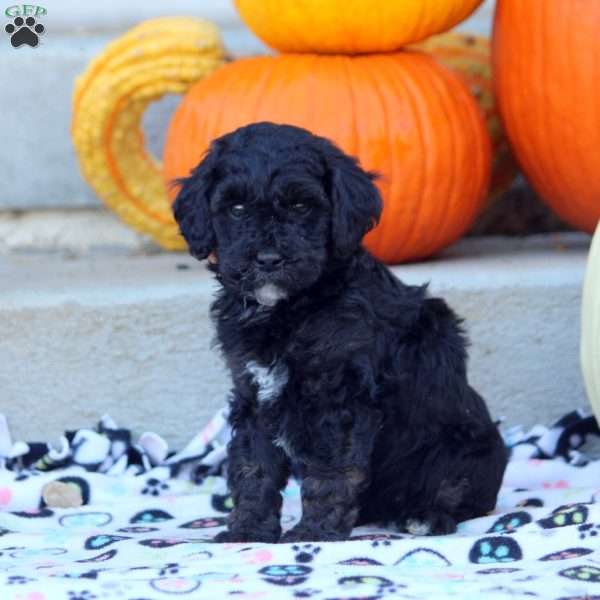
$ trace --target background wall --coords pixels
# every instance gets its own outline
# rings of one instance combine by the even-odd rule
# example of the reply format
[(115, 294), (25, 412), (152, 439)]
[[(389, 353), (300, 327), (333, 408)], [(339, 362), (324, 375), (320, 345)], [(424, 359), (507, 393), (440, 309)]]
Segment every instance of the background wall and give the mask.
[[(47, 29), (37, 49), (24, 46), (16, 49), (11, 46), (6, 35), (0, 38), (0, 75), (4, 84), (0, 90), (0, 113), (3, 117), (0, 150), (0, 210), (43, 208), (99, 206), (99, 201), (81, 179), (69, 138), (71, 96), (75, 77), (84, 70), (88, 62), (110, 41), (141, 20), (162, 15), (190, 15), (206, 18), (216, 23), (222, 30), (225, 45), (232, 54), (239, 56), (266, 52), (264, 45), (241, 23), (230, 0), (40, 0), (39, 4), (47, 8), (48, 14), (40, 19)], [(149, 146), (160, 157), (164, 135), (170, 114), (178, 102), (178, 98), (167, 98), (150, 109), (145, 119)], [(482, 34), (489, 34), (494, 2), (489, 0), (460, 28)]]

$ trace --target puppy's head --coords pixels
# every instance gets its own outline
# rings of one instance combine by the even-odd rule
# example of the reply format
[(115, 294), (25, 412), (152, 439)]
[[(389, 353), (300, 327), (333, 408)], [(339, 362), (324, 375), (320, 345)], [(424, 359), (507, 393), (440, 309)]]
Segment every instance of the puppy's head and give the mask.
[(213, 266), (224, 285), (240, 295), (252, 299), (265, 306), (271, 306), (315, 284), (332, 263), (349, 259), (357, 250), (364, 234), (376, 224), (381, 211), (381, 199), (373, 182), (374, 176), (360, 168), (356, 160), (346, 155), (329, 141), (296, 127), (266, 123), (258, 123), (241, 128), (214, 141), (205, 157), (189, 176), (179, 181), (180, 189), (174, 205), (174, 214), (192, 255), (201, 260), (214, 253), (218, 259)]

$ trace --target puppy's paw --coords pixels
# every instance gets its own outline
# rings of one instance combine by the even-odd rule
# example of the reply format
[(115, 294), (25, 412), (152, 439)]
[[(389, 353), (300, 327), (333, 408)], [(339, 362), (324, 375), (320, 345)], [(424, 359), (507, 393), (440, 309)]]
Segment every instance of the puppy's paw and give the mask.
[(213, 539), (213, 543), (248, 543), (252, 542), (269, 543), (278, 543), (280, 536), (280, 532), (265, 531), (259, 530), (225, 530), (216, 535)]
[(406, 520), (405, 527), (406, 530), (409, 534), (417, 536), (423, 536), (428, 535), (431, 531), (431, 526), (429, 522), (420, 520), (418, 519), (412, 518)]
[(436, 535), (444, 535), (454, 533), (457, 528), (457, 522), (452, 516), (442, 511), (428, 510), (409, 518), (398, 524), (399, 529), (415, 536)]

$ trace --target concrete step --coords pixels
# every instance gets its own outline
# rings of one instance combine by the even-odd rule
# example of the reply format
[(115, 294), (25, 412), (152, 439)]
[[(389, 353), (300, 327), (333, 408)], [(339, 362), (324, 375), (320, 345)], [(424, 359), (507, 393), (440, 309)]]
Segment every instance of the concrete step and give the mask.
[[(177, 445), (188, 439), (225, 400), (229, 384), (219, 355), (211, 349), (212, 329), (207, 312), (215, 286), (204, 265), (178, 254), (135, 255), (88, 253), (70, 257), (40, 253), (0, 255), (0, 413), (6, 413), (16, 437), (46, 439), (68, 428), (91, 424), (105, 412), (139, 431), (155, 429)], [(572, 408), (587, 406), (578, 361), (580, 297), (589, 238), (581, 234), (560, 234), (519, 239), (494, 238), (466, 239), (446, 251), (439, 260), (392, 268), (405, 282), (419, 284), (430, 280), (432, 292), (443, 295), (466, 320), (471, 343), (470, 379), (488, 401), (495, 417), (505, 416), (510, 424), (546, 423)]]

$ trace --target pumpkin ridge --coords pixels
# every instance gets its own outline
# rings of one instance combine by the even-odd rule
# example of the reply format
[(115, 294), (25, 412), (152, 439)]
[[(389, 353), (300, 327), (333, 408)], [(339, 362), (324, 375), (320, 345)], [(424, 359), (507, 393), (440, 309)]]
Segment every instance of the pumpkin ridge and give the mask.
[[(436, 78), (433, 83), (433, 88), (436, 92), (437, 99), (439, 106), (438, 110), (443, 114), (449, 127), (450, 133), (446, 154), (450, 159), (451, 167), (447, 170), (449, 174), (447, 186), (448, 191), (447, 196), (449, 200), (449, 205), (436, 210), (437, 219), (431, 224), (439, 239), (445, 240), (454, 238), (453, 234), (447, 231), (449, 224), (448, 219), (444, 218), (448, 211), (460, 216), (464, 221), (464, 211), (461, 206), (457, 206), (463, 198), (456, 198), (459, 194), (456, 175), (459, 166), (458, 162), (460, 159), (459, 152), (456, 146), (456, 142), (460, 137), (457, 132), (456, 121), (457, 116), (454, 104), (451, 106), (453, 115), (449, 113), (450, 102), (454, 103), (454, 96), (448, 93), (448, 77), (446, 77), (445, 85), (445, 89), (441, 89), (440, 81)], [(431, 244), (427, 251), (432, 251)], [(444, 69), (443, 65), (439, 65)]]
[[(548, 67), (546, 57), (546, 48), (544, 32), (546, 28), (547, 18), (547, 6), (542, 6), (542, 11), (541, 16), (537, 24), (536, 32), (539, 39), (541, 54), (536, 58), (539, 62), (538, 77), (539, 75), (538, 88), (544, 94), (547, 82), (551, 81), (548, 77)], [(535, 159), (531, 160), (531, 168), (535, 174), (533, 177), (533, 185), (541, 191), (545, 186), (540, 184), (544, 178), (548, 181), (555, 180), (558, 174), (556, 170), (558, 166), (553, 149), (551, 144), (545, 144), (544, 152), (547, 156), (551, 167), (545, 175), (541, 173), (538, 163)], [(539, 112), (542, 127), (533, 131), (533, 137), (537, 138), (542, 131), (548, 131), (553, 119), (551, 110)], [(536, 152), (531, 148), (532, 154)], [(551, 184), (552, 188), (556, 184)]]
[[(254, 115), (260, 114), (260, 112), (264, 105), (263, 102), (264, 95), (257, 90), (270, 90), (274, 89), (276, 85), (283, 85), (281, 70), (282, 62), (273, 62), (269, 61), (269, 68), (265, 69), (258, 81), (254, 86), (257, 91), (255, 102), (250, 113)], [(292, 76), (293, 69), (298, 67), (298, 63), (294, 64), (294, 61), (290, 60), (286, 60), (287, 64), (287, 68), (289, 71), (288, 75), (292, 81), (296, 78)], [(261, 120), (264, 120), (262, 116), (261, 114)]]
[[(370, 69), (362, 60), (359, 64), (366, 80), (370, 79), (373, 91), (377, 98), (379, 106), (379, 113), (382, 117), (382, 124), (385, 132), (387, 143), (387, 148), (392, 149), (394, 145), (391, 136), (391, 121), (388, 108), (381, 87), (380, 69)], [(392, 236), (397, 236), (398, 232), (395, 227), (391, 226), (390, 222), (395, 222), (396, 211), (393, 211), (394, 207), (384, 201), (384, 205), (380, 222), (376, 245), (373, 243), (369, 244), (380, 253), (386, 248), (393, 247)], [(393, 197), (398, 184), (396, 174), (398, 170), (397, 162), (391, 152), (386, 152), (385, 165), (379, 168), (380, 183), (388, 186), (389, 194)], [(386, 65), (386, 70), (389, 71), (389, 58), (386, 54), (377, 58), (382, 64), (382, 68)], [(383, 216), (387, 210), (385, 221)]]
[[(419, 181), (417, 188), (419, 191), (419, 201), (415, 203), (415, 208), (413, 212), (409, 227), (407, 227), (407, 235), (404, 241), (404, 246), (408, 246), (415, 245), (419, 247), (418, 256), (411, 256), (411, 259), (418, 258), (421, 253), (420, 244), (414, 244), (413, 239), (420, 234), (418, 226), (421, 220), (424, 208), (429, 198), (429, 186), (427, 185), (425, 173), (428, 173), (431, 165), (430, 154), (427, 150), (427, 145), (423, 133), (423, 124), (428, 122), (427, 118), (423, 119), (420, 107), (417, 109), (417, 104), (415, 90), (419, 88), (416, 83), (418, 79), (413, 80), (406, 76), (406, 72), (411, 71), (410, 67), (399, 63), (398, 66), (401, 66), (402, 73), (401, 84), (405, 93), (405, 97), (415, 117), (414, 127), (419, 141), (420, 151), (423, 157), (424, 166), (419, 173)], [(399, 55), (400, 58), (405, 55)]]
[[(596, 75), (595, 79), (600, 81), (600, 70), (598, 67), (599, 62), (600, 49), (596, 52), (585, 55), (582, 59), (594, 61), (592, 65), (579, 64), (573, 57), (574, 39), (576, 32), (573, 28), (569, 28), (567, 32), (569, 39), (567, 45), (567, 53), (569, 66), (568, 71), (572, 73), (578, 79), (577, 88), (581, 88), (585, 87), (585, 74), (591, 71)], [(586, 158), (587, 153), (594, 150), (598, 153), (600, 146), (600, 135), (596, 135), (595, 143), (589, 144), (590, 148), (585, 147), (585, 139), (581, 136), (575, 136), (575, 152), (577, 156), (577, 163), (582, 171), (581, 176), (584, 181), (590, 181), (599, 176), (598, 172), (593, 172)], [(594, 200), (588, 197), (579, 196), (579, 194), (573, 194), (575, 209), (576, 214), (581, 214), (585, 211), (587, 203)], [(592, 121), (600, 126), (600, 113), (596, 112)], [(598, 111), (598, 101), (592, 105), (592, 110)], [(598, 132), (598, 128), (592, 127), (591, 132)], [(588, 90), (590, 96), (594, 94), (594, 90)], [(571, 187), (575, 187), (576, 183), (571, 182)], [(600, 17), (596, 19), (600, 26)], [(574, 7), (569, 7), (572, 11)]]
[[(467, 210), (460, 211), (460, 207), (456, 208), (462, 216), (462, 220), (457, 227), (451, 241), (457, 241), (465, 232), (484, 206), (486, 197), (490, 189), (492, 160), (492, 151), (490, 135), (486, 126), (484, 113), (480, 106), (475, 102), (476, 111), (464, 111), (463, 102), (471, 101), (472, 97), (467, 87), (461, 81), (455, 80), (456, 91), (453, 95), (453, 100), (461, 110), (461, 114), (469, 125), (472, 139), (479, 141), (478, 151), (470, 153), (467, 158), (471, 165), (469, 172), (474, 172), (474, 176), (469, 178), (473, 188), (473, 201)], [(459, 101), (459, 94), (464, 95), (464, 101)]]
[[(479, 138), (480, 143), (478, 151), (473, 153), (472, 164), (475, 168), (469, 169), (479, 178), (474, 180), (473, 202), (470, 213), (463, 211), (463, 221), (453, 241), (458, 239), (469, 229), (469, 224), (473, 222), (485, 206), (486, 198), (490, 192), (492, 177), (493, 157), (492, 140), (486, 125), (485, 115), (477, 104), (477, 112), (468, 111), (467, 117), (470, 123), (473, 139)], [(468, 90), (463, 87), (463, 93), (466, 98), (471, 96)]]
[[(357, 115), (365, 113), (369, 114), (369, 119), (374, 119), (376, 115), (382, 115), (381, 110), (383, 106), (377, 89), (375, 73), (379, 70), (365, 67), (365, 60), (369, 62), (373, 59), (380, 62), (381, 56), (375, 57), (349, 57), (345, 59), (345, 71), (351, 96), (352, 108), (352, 114)], [(372, 161), (371, 141), (365, 139), (358, 127), (358, 120), (354, 119), (352, 125), (354, 155), (360, 159), (361, 166), (367, 170), (373, 170), (372, 164), (366, 164), (360, 157), (366, 157)], [(376, 243), (366, 244), (368, 233), (363, 242), (372, 251), (380, 253), (385, 246), (385, 241), (387, 231), (386, 202), (382, 195), (383, 206), (382, 215), (377, 227), (378, 235)], [(368, 88), (377, 99), (377, 107), (371, 105), (368, 110), (358, 102), (356, 90), (364, 90), (364, 82), (370, 80)], [(377, 171), (378, 175), (382, 178), (386, 177), (386, 169), (379, 164)], [(366, 96), (364, 91), (360, 91), (362, 97)], [(381, 190), (380, 183), (376, 182), (377, 187)], [(387, 211), (391, 210), (388, 204)]]

